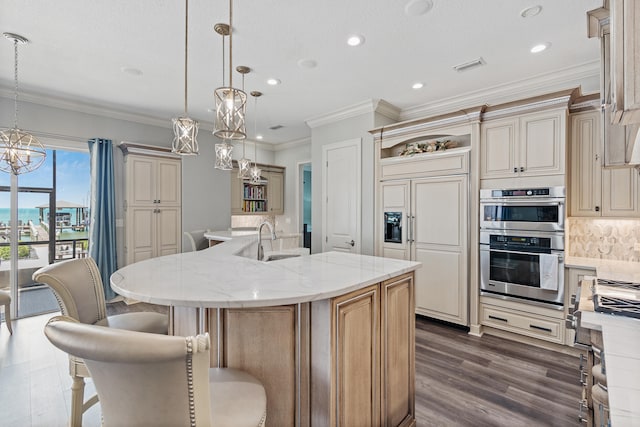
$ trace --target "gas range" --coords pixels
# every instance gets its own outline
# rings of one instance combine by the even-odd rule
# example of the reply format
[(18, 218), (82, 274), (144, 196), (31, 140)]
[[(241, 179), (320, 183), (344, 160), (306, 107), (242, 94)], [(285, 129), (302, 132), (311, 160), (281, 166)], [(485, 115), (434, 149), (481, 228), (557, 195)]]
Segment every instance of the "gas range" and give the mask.
[(603, 279), (600, 278), (594, 281), (592, 292), (593, 296), (594, 310), (598, 312), (636, 318), (640, 318), (640, 283)]

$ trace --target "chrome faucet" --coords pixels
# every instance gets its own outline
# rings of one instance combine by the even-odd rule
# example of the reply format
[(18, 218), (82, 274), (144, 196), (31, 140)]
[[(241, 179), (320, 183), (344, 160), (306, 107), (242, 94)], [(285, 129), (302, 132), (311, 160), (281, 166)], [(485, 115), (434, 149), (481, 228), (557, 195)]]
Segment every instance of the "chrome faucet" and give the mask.
[(266, 224), (271, 234), (271, 237), (272, 241), (277, 239), (275, 232), (271, 223), (267, 221), (263, 221), (258, 227), (258, 246), (257, 259), (261, 261), (264, 257), (264, 250), (262, 244), (262, 227)]

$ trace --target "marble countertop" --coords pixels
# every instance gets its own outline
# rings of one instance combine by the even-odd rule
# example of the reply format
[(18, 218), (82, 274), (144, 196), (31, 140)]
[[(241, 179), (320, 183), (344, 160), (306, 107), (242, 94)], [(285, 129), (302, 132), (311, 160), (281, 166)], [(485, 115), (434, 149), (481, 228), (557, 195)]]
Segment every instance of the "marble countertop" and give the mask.
[(636, 262), (612, 260), (567, 256), (565, 259), (565, 267), (574, 268), (595, 268), (597, 277), (606, 279), (626, 281), (636, 282), (640, 283), (640, 263)]
[(164, 305), (196, 307), (249, 307), (272, 306), (307, 302), (335, 297), (416, 269), (422, 264), (416, 262), (337, 252), (329, 252), (268, 262), (254, 260), (258, 237), (254, 234), (247, 236), (230, 236), (224, 242), (204, 250), (154, 258), (138, 262), (119, 269), (110, 278), (112, 288), (120, 295), (140, 301)]
[(640, 320), (636, 319), (588, 311), (582, 311), (581, 316), (581, 326), (602, 331), (610, 411), (611, 425), (615, 427), (620, 426), (640, 426), (640, 385)]

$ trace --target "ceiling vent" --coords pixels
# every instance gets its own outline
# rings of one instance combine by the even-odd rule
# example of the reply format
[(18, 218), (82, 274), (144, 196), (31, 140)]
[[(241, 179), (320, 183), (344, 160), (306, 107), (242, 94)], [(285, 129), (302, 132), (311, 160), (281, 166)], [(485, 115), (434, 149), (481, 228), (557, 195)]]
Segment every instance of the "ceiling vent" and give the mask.
[(481, 57), (477, 58), (477, 59), (464, 63), (453, 66), (454, 67), (452, 68), (458, 72), (466, 71), (470, 69), (484, 65), (485, 63), (484, 59)]
[(283, 128), (283, 126), (281, 125), (275, 125), (269, 128), (271, 130), (277, 130)]

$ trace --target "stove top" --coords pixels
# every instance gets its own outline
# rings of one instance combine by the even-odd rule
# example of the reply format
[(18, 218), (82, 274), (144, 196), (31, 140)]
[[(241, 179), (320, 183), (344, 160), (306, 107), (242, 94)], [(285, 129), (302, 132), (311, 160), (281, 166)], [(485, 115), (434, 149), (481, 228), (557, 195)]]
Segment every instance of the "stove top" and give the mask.
[(599, 312), (636, 318), (640, 318), (640, 283), (636, 283), (604, 279), (598, 279), (594, 286), (593, 293), (594, 309)]

